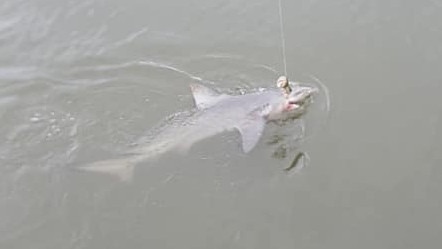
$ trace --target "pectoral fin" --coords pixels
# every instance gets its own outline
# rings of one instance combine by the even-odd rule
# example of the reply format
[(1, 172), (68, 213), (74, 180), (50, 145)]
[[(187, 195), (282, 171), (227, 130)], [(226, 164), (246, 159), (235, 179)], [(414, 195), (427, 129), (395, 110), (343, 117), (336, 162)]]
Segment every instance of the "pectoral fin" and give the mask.
[(250, 152), (256, 145), (261, 137), (264, 129), (265, 124), (265, 120), (261, 117), (256, 115), (252, 115), (246, 119), (243, 123), (236, 127), (239, 131), (241, 135), (242, 139), (242, 143), (243, 151), (246, 153)]

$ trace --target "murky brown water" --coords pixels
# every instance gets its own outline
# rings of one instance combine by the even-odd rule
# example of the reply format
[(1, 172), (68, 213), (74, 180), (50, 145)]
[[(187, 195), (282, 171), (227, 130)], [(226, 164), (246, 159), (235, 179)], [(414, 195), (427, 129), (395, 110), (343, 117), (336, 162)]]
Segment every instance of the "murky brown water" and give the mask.
[(117, 155), (154, 125), (171, 113), (192, 108), (192, 99), (187, 85), (199, 80), (218, 89), (235, 92), (270, 86), (283, 69), (280, 48), (278, 6), (276, 1), (136, 1), (103, 1), (1, 0), (0, 5), (0, 221), (0, 248), (355, 248), (437, 248), (441, 246), (442, 162), (442, 106), (441, 102), (442, 4), (437, 1), (283, 1), (289, 76), (294, 80), (308, 81), (313, 74), (326, 85), (330, 93), (331, 107), (329, 120), (322, 114), (306, 123), (307, 139), (296, 148), (310, 157), (308, 165), (297, 174), (288, 174), (283, 170), (295, 155), (280, 159), (271, 156), (276, 148), (263, 140), (248, 156), (241, 153), (237, 133), (227, 133), (199, 143), (186, 156), (170, 153), (158, 159), (153, 166), (146, 163), (138, 166), (133, 182), (128, 184), (100, 175), (73, 171), (72, 167), (78, 163)]

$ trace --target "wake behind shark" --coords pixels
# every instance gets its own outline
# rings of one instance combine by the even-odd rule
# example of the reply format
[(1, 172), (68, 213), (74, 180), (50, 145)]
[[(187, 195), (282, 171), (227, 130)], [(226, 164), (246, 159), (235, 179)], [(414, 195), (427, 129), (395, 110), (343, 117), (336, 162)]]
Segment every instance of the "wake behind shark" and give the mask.
[(82, 170), (106, 173), (117, 177), (121, 180), (128, 180), (132, 178), (134, 166), (138, 163), (157, 157), (169, 151), (175, 150), (185, 152), (189, 150), (192, 145), (202, 140), (226, 131), (238, 130), (242, 139), (242, 148), (245, 153), (251, 152), (261, 137), (266, 123), (273, 120), (282, 120), (292, 118), (303, 113), (312, 95), (318, 89), (293, 83), (291, 88), (284, 88), (290, 90), (285, 93), (278, 88), (274, 88), (242, 95), (231, 95), (221, 94), (204, 86), (192, 83), (191, 88), (196, 106), (195, 110), (184, 115), (179, 116), (159, 129), (156, 134), (148, 139), (141, 140), (121, 158), (95, 162), (78, 168)]

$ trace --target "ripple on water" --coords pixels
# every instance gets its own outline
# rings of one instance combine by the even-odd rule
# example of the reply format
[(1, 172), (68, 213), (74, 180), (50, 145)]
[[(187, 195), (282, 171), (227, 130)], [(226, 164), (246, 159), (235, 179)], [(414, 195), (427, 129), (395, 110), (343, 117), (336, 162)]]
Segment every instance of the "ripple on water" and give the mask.
[(77, 119), (72, 113), (45, 106), (32, 107), (22, 110), (16, 110), (14, 115), (16, 120), (9, 125), (5, 135), (6, 139), (2, 146), (1, 153), (7, 169), (14, 170), (22, 167), (26, 167), (36, 169), (48, 169), (58, 166), (62, 166), (70, 161), (78, 146), (78, 141), (76, 137), (78, 130), (78, 123)]

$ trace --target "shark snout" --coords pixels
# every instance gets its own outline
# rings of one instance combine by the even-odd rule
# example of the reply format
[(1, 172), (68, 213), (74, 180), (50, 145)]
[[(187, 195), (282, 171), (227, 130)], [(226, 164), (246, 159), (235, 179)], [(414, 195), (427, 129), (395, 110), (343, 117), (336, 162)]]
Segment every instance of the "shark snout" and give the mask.
[(315, 93), (319, 91), (318, 88), (314, 87), (298, 86), (294, 88), (292, 92), (289, 96), (288, 99), (288, 103), (300, 106), (301, 105)]

